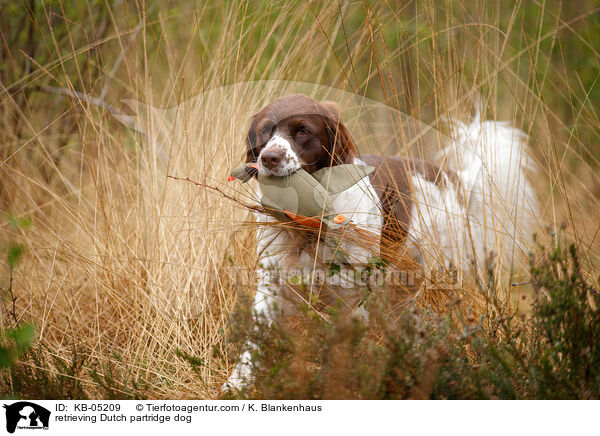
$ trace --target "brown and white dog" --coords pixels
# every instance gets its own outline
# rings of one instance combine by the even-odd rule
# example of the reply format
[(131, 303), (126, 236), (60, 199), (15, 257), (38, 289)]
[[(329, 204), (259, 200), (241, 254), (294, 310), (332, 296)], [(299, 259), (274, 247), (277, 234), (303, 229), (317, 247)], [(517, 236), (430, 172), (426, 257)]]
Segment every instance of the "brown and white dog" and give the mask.
[[(374, 245), (359, 244), (351, 238), (338, 238), (334, 246), (318, 242), (317, 238), (303, 237), (281, 226), (263, 225), (258, 230), (259, 281), (254, 310), (271, 317), (275, 306), (278, 312), (292, 311), (295, 297), (302, 298), (296, 291), (290, 293), (288, 284), (273, 281), (274, 271), (291, 270), (305, 271), (332, 262), (359, 265), (369, 264), (382, 244), (401, 251), (423, 266), (448, 265), (479, 265), (492, 251), (510, 265), (516, 248), (522, 248), (520, 242), (530, 236), (530, 226), (536, 213), (535, 196), (526, 176), (528, 164), (523, 133), (509, 125), (476, 119), (470, 124), (457, 123), (455, 132), (441, 155), (448, 169), (415, 159), (395, 157), (360, 156), (350, 134), (340, 118), (340, 113), (335, 103), (318, 101), (303, 95), (296, 94), (277, 99), (253, 116), (247, 138), (246, 162), (257, 162), (259, 171), (265, 175), (285, 176), (301, 168), (311, 173), (325, 167), (341, 164), (367, 164), (375, 167), (375, 171), (350, 188), (334, 196), (333, 203), (335, 211), (350, 217), (353, 227), (378, 239)], [(247, 378), (250, 352), (246, 350), (226, 386), (237, 387)], [(256, 219), (264, 224), (274, 221), (269, 215), (258, 215)]]

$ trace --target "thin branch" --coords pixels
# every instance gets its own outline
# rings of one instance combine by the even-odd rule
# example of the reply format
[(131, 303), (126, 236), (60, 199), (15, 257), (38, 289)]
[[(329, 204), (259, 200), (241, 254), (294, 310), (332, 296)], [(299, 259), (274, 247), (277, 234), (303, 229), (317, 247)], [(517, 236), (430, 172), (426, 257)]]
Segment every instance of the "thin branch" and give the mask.
[(106, 110), (112, 114), (122, 115), (118, 109), (111, 105), (105, 102), (102, 98), (94, 97), (84, 93), (74, 90), (63, 88), (51, 86), (42, 86), (38, 88), (45, 92), (50, 93), (72, 97), (72, 98), (81, 100), (87, 103), (104, 108)]
[(10, 295), (11, 300), (12, 304), (12, 310), (8, 310), (9, 313), (15, 321), (16, 327), (19, 327), (19, 323), (16, 314), (16, 302), (17, 298), (14, 296), (13, 289), (13, 268), (10, 268), (10, 273), (9, 286), (7, 290)]
[(246, 203), (226, 193), (221, 189), (215, 186), (209, 185), (193, 180), (188, 177), (180, 177), (169, 175), (166, 177), (176, 180), (182, 181), (186, 181), (194, 184), (200, 187), (206, 188), (218, 193), (225, 198), (243, 206), (244, 207), (252, 211), (265, 214), (268, 214), (267, 210), (264, 207), (256, 206)]

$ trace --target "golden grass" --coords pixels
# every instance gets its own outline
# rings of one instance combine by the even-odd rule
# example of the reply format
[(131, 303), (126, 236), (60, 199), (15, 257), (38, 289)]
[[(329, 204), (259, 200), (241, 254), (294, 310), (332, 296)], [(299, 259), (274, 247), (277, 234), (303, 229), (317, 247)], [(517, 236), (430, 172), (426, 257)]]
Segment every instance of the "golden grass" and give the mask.
[[(556, 229), (564, 220), (571, 238), (579, 244), (589, 269), (598, 263), (597, 165), (585, 152), (590, 148), (547, 102), (540, 90), (547, 79), (559, 95), (576, 93), (550, 65), (540, 80), (535, 66), (549, 51), (541, 44), (558, 37), (587, 16), (559, 19), (553, 32), (522, 43), (520, 51), (510, 52), (504, 42), (518, 24), (519, 6), (515, 7), (507, 28), (499, 29), (486, 8), (442, 12), (427, 2), (423, 7), (317, 2), (268, 2), (255, 10), (251, 3), (224, 5), (208, 2), (195, 6), (181, 5), (173, 15), (157, 6), (115, 10), (108, 6), (110, 30), (104, 38), (88, 43), (76, 38), (83, 24), (73, 22), (68, 38), (54, 41), (53, 56), (41, 66), (31, 58), (32, 70), (11, 83), (1, 83), (0, 209), (33, 217), (32, 229), (12, 231), (4, 220), (1, 233), (25, 243), (27, 254), (15, 272), (18, 319), (36, 324), (38, 340), (50, 354), (68, 361), (74, 346), (89, 355), (88, 363), (113, 364), (124, 378), (146, 379), (148, 398), (215, 398), (233, 363), (217, 356), (225, 351), (226, 318), (238, 295), (254, 291), (255, 243), (249, 212), (214, 192), (166, 176), (186, 177), (222, 188), (246, 201), (252, 195), (248, 188), (226, 186), (227, 171), (241, 163), (249, 117), (266, 102), (290, 92), (304, 92), (322, 99), (347, 100), (355, 93), (368, 95), (439, 128), (444, 115), (468, 116), (476, 96), (481, 96), (488, 117), (510, 120), (530, 134), (540, 174), (535, 181), (544, 211), (539, 221)], [(82, 97), (63, 95), (75, 91), (101, 98), (130, 115), (143, 134), (123, 126), (107, 110)], [(573, 102), (576, 119), (598, 140), (598, 117), (593, 103)], [(77, 59), (103, 60), (105, 70), (94, 83), (77, 65)], [(396, 153), (430, 156), (436, 147), (413, 144), (407, 139)], [(194, 372), (176, 350), (204, 359), (201, 372)], [(357, 11), (368, 11), (354, 34), (348, 35), (346, 27)], [(83, 384), (90, 397), (101, 395), (92, 379), (83, 373)], [(390, 47), (382, 22), (405, 39)], [(420, 302), (441, 307), (449, 301), (425, 294)], [(382, 140), (362, 151), (390, 153), (389, 146)], [(483, 304), (475, 289), (460, 290), (475, 306)], [(121, 97), (144, 101), (131, 109), (117, 103)], [(401, 137), (409, 128), (386, 132), (392, 137)], [(3, 313), (2, 327), (10, 326), (10, 319)], [(346, 117), (345, 121), (356, 133), (358, 126)], [(48, 23), (41, 23), (44, 32), (54, 32)], [(52, 88), (33, 89), (41, 83), (50, 83)], [(48, 17), (57, 11), (44, 6)], [(105, 48), (100, 57), (93, 50)]]

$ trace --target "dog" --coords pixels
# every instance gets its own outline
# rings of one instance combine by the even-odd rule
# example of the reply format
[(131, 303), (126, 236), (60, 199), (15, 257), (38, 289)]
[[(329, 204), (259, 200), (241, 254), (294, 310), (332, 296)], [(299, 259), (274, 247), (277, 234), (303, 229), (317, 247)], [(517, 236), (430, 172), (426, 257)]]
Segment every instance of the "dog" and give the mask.
[[(358, 243), (356, 238), (333, 237), (334, 244), (319, 236), (307, 236), (277, 224), (272, 216), (258, 214), (257, 246), (259, 262), (257, 291), (254, 301), (254, 310), (270, 319), (279, 314), (292, 313), (299, 299), (312, 304), (309, 297), (274, 273), (284, 271), (310, 271), (335, 263), (354, 266), (366, 266), (384, 250), (400, 252), (417, 264), (432, 267), (436, 266), (484, 269), (484, 262), (493, 254), (496, 262), (510, 268), (517, 252), (525, 250), (523, 241), (530, 236), (537, 212), (535, 196), (527, 175), (532, 166), (527, 154), (525, 134), (508, 124), (481, 120), (478, 115), (470, 124), (457, 123), (449, 141), (438, 157), (439, 165), (406, 157), (360, 155), (335, 102), (320, 102), (304, 95), (294, 94), (274, 100), (253, 116), (246, 140), (246, 162), (256, 163), (260, 174), (283, 177), (301, 168), (310, 173), (329, 166), (344, 164), (373, 165), (374, 173), (333, 197), (335, 211), (350, 217), (354, 234), (364, 235), (368, 243)], [(339, 297), (354, 312), (367, 318), (368, 314), (355, 302), (361, 299), (351, 295), (352, 285), (341, 283), (333, 286), (325, 305)], [(224, 387), (240, 387), (248, 378), (252, 343), (247, 348)], [(314, 278), (309, 282), (312, 293), (316, 287)]]

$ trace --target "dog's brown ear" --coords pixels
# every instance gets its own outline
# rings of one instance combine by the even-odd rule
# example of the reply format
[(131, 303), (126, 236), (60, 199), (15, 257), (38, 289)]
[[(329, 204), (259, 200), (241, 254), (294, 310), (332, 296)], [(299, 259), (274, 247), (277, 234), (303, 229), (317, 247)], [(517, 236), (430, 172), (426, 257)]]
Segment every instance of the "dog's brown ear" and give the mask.
[(256, 123), (257, 125), (257, 117), (255, 114), (251, 119), (251, 123), (247, 134), (246, 141), (246, 157), (245, 162), (247, 163), (256, 161), (258, 157)]
[(327, 128), (329, 139), (328, 153), (331, 157), (332, 164), (340, 164), (353, 163), (354, 158), (357, 154), (357, 150), (349, 132), (341, 119), (339, 107), (337, 103), (329, 101), (322, 101), (321, 105), (323, 109), (323, 114)]

